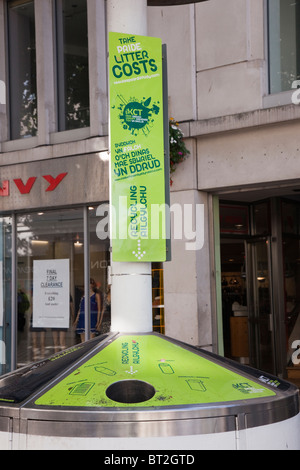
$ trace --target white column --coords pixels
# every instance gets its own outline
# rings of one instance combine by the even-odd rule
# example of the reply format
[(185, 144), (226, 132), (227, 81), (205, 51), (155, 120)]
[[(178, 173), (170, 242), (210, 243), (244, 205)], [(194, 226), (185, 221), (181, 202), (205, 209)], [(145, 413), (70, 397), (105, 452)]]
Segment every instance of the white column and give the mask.
[[(152, 331), (152, 292), (151, 263), (121, 263), (111, 262), (111, 295), (112, 319), (111, 330), (115, 332), (130, 333), (143, 333)], [(109, 32), (115, 32), (142, 35), (147, 35), (147, 0), (107, 0), (107, 23)]]
[(147, 0), (107, 0), (107, 24), (109, 32), (116, 32), (140, 35), (147, 35)]

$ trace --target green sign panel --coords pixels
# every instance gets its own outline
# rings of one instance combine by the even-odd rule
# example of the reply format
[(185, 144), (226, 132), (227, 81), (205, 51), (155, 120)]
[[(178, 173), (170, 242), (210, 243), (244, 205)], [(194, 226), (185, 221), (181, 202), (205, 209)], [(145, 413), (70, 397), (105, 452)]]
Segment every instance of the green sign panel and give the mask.
[(110, 139), (111, 161), (111, 223), (112, 255), (114, 261), (141, 262), (166, 261), (165, 212), (165, 182), (164, 159), (162, 60), (162, 44), (160, 39), (156, 38), (115, 33), (109, 33), (110, 105)]
[[(120, 336), (119, 337), (65, 378), (37, 400), (35, 405), (74, 407), (155, 407), (229, 402), (275, 396), (275, 392), (267, 388), (259, 382), (255, 382), (160, 337), (153, 335)], [(129, 382), (150, 386), (154, 391), (139, 402), (125, 403), (118, 399), (118, 391), (122, 392)], [(118, 389), (114, 395), (109, 394), (112, 388)]]

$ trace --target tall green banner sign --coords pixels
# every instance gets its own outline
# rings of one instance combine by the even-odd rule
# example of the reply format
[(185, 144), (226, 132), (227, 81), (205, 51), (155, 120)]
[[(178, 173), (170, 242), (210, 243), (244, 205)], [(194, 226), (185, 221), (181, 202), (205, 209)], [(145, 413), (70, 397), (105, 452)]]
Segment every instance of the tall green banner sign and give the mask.
[(110, 100), (110, 140), (111, 162), (111, 230), (113, 261), (130, 262), (166, 261), (165, 209), (164, 133), (163, 124), (162, 44), (161, 39), (118, 33), (109, 33)]

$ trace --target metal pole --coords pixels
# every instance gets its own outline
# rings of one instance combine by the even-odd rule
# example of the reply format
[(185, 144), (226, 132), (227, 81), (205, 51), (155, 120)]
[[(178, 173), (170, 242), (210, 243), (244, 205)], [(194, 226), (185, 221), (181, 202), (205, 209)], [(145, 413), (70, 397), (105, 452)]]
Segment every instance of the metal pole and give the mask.
[(85, 307), (84, 313), (85, 315), (85, 341), (88, 341), (90, 338), (91, 320), (90, 303), (90, 260), (89, 237), (89, 214), (88, 207), (84, 207), (84, 267), (84, 285)]
[[(111, 261), (111, 304), (112, 308), (111, 329), (113, 331), (125, 333), (138, 333), (152, 332), (152, 288), (151, 263), (119, 263)], [(111, 0), (107, 0), (107, 18), (108, 32), (113, 32), (126, 33), (138, 35), (147, 35), (147, 0)]]

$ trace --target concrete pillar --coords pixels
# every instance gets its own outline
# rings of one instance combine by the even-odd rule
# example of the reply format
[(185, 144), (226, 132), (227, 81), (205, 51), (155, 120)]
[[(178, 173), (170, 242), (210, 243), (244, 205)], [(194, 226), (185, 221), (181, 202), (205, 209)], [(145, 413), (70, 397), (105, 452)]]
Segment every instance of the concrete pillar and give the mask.
[(37, 74), (37, 83), (38, 109), (38, 141), (39, 145), (46, 145), (50, 143), (50, 134), (56, 131), (55, 94), (55, 85), (54, 81), (55, 77), (54, 68), (54, 50), (53, 46), (54, 42), (53, 33), (54, 29), (53, 24), (53, 6), (51, 0), (47, 0), (40, 2), (35, 2), (35, 15), (37, 19), (36, 24), (36, 52)]
[[(165, 314), (166, 335), (179, 340), (211, 350), (213, 341), (212, 336), (211, 286), (210, 266), (209, 207), (208, 194), (194, 189), (183, 190), (171, 192), (171, 207), (176, 215), (176, 229), (172, 228), (172, 262), (165, 263), (164, 284)], [(181, 215), (182, 237), (178, 237), (180, 219)], [(179, 216), (176, 208), (179, 208)]]
[(107, 59), (105, 47), (99, 47), (106, 43), (105, 38), (105, 0), (90, 0), (87, 2), (88, 12), (88, 23), (89, 39), (88, 43), (89, 51), (89, 57), (94, 58), (89, 63), (90, 99), (90, 136), (108, 135), (108, 130), (107, 124), (108, 120), (107, 99), (107, 74), (105, 65)]
[(0, 152), (1, 150), (1, 141), (6, 141), (8, 138), (7, 117), (6, 108), (6, 80), (7, 74), (5, 56), (5, 44), (6, 46), (5, 37), (5, 5), (4, 0), (0, 0)]
[[(121, 263), (111, 262), (111, 295), (112, 319), (111, 330), (126, 333), (143, 333), (152, 331), (152, 290), (151, 263)], [(108, 32), (116, 32), (140, 35), (147, 35), (147, 0), (107, 0), (107, 18)]]
[[(214, 233), (213, 218), (212, 197), (206, 192), (198, 190), (197, 177), (197, 151), (196, 140), (186, 138), (185, 142), (190, 154), (188, 158), (178, 166), (172, 175), (173, 183), (171, 191), (171, 212), (172, 261), (164, 264), (164, 294), (166, 335), (193, 345), (200, 346), (205, 349), (216, 351), (216, 340), (213, 334), (213, 327), (215, 315), (214, 287), (215, 283), (214, 270), (214, 242), (212, 234)], [(186, 133), (184, 125), (180, 125), (181, 130)]]

